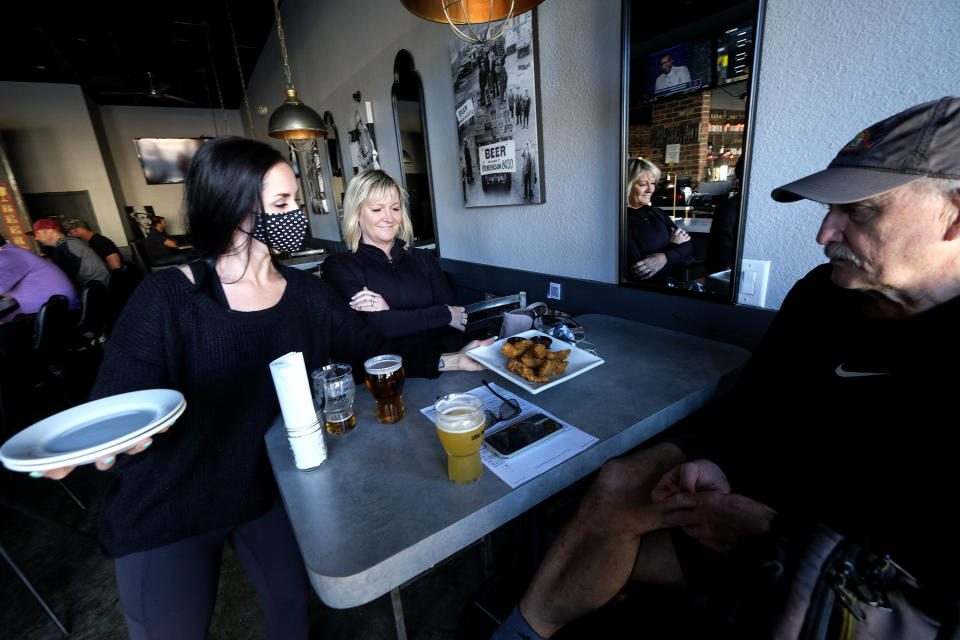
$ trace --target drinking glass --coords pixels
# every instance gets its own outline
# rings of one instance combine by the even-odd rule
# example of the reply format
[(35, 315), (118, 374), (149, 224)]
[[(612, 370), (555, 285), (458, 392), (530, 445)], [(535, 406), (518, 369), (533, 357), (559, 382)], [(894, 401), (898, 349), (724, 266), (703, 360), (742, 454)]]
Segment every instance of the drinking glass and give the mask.
[(356, 419), (353, 409), (355, 393), (355, 384), (352, 374), (352, 368), (349, 364), (333, 363), (313, 372), (312, 378), (315, 402), (318, 412), (322, 409), (327, 432), (333, 435), (340, 435), (348, 433), (355, 427)]
[(455, 393), (444, 396), (437, 401), (434, 406), (437, 413), (435, 425), (438, 436), (448, 456), (448, 474), (451, 480), (458, 483), (472, 483), (482, 475), (482, 463), (479, 451), (482, 444), (486, 422), (481, 399), (474, 395), (466, 393)]
[(377, 403), (377, 415), (379, 423), (390, 424), (400, 421), (404, 416), (404, 408), (402, 397), (405, 375), (401, 356), (393, 354), (385, 354), (368, 359), (364, 364), (366, 375), (366, 384)]

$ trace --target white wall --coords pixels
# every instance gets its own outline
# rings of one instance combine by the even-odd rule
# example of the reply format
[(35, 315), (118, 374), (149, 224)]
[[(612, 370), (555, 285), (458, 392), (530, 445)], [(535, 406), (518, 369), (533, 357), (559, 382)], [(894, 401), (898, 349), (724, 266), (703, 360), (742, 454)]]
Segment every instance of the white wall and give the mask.
[(826, 167), (837, 151), (865, 127), (912, 105), (958, 92), (958, 71), (960, 67), (960, 6), (956, 0), (842, 0), (768, 0), (760, 66), (759, 89), (744, 257), (771, 260), (771, 277), (767, 294), (767, 308), (778, 308), (791, 285), (815, 265), (826, 260), (814, 239), (826, 207), (809, 201), (787, 204), (776, 203), (768, 196), (773, 188)]
[(0, 127), (5, 133), (14, 170), (21, 193), (88, 191), (98, 224), (103, 234), (123, 244), (124, 234), (115, 200), (82, 92), (78, 85), (0, 82)]
[(169, 234), (180, 234), (186, 231), (181, 209), (183, 194), (183, 184), (147, 185), (138, 157), (133, 138), (184, 138), (226, 135), (247, 135), (237, 110), (226, 110), (226, 124), (221, 110), (181, 108), (103, 106), (100, 111), (111, 155), (116, 168), (124, 199), (124, 204), (133, 206), (140, 212), (146, 204), (153, 206), (156, 214), (167, 218)]
[[(453, 88), (449, 59), (450, 27), (415, 18), (397, 2), (384, 3), (375, 0), (329, 3), (287, 0), (281, 10), (294, 82), (302, 100), (319, 112), (330, 110), (338, 123), (344, 159), (349, 164), (348, 130), (359, 105), (350, 97), (356, 90), (373, 103), (377, 141), (383, 168), (395, 176), (401, 175), (390, 96), (395, 55), (403, 48), (411, 53), (423, 84), (440, 251), (443, 257), (615, 283), (618, 257), (620, 0), (599, 0), (590, 3), (550, 0), (542, 4), (539, 11), (542, 142), (546, 204), (464, 209), (461, 195)], [(283, 101), (283, 76), (278, 42), (274, 32), (249, 84), (252, 105), (266, 105), (271, 111)], [(265, 139), (266, 118), (255, 116), (260, 139)], [(356, 16), (377, 16), (359, 21)]]

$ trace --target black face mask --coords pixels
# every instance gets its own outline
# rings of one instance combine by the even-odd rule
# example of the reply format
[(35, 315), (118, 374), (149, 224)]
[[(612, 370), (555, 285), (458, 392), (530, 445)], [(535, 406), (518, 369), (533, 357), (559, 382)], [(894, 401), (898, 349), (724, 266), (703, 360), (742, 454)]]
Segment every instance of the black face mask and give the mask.
[(308, 222), (300, 208), (295, 210), (279, 213), (270, 214), (262, 213), (258, 214), (253, 230), (248, 234), (277, 252), (291, 252), (299, 249), (306, 234)]

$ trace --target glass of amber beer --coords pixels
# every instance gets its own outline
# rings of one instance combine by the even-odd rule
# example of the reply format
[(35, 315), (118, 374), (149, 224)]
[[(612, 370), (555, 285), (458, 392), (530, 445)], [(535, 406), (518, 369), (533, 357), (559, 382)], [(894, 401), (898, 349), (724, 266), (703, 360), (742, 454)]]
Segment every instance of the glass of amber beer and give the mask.
[(364, 362), (366, 374), (366, 384), (377, 403), (377, 415), (379, 423), (390, 424), (400, 421), (404, 416), (404, 406), (402, 400), (405, 373), (403, 368), (401, 355), (387, 354), (373, 357)]
[(486, 422), (481, 399), (474, 395), (466, 393), (454, 393), (442, 397), (435, 403), (436, 417), (435, 425), (438, 436), (448, 456), (448, 473), (451, 480), (458, 483), (472, 483), (482, 475), (482, 463), (479, 451), (482, 444)]
[(355, 384), (352, 373), (352, 368), (349, 364), (333, 363), (313, 372), (312, 377), (315, 402), (318, 412), (322, 409), (327, 431), (333, 435), (340, 435), (345, 434), (352, 430), (356, 423), (356, 417), (353, 410), (355, 391)]

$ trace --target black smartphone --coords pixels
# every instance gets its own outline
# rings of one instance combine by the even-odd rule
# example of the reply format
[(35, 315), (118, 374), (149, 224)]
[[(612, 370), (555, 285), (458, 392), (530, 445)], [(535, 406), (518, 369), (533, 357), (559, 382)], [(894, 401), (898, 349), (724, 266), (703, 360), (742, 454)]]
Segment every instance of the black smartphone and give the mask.
[(493, 452), (502, 457), (511, 457), (532, 446), (541, 442), (546, 438), (562, 430), (562, 425), (546, 415), (538, 413), (485, 437), (485, 443)]

